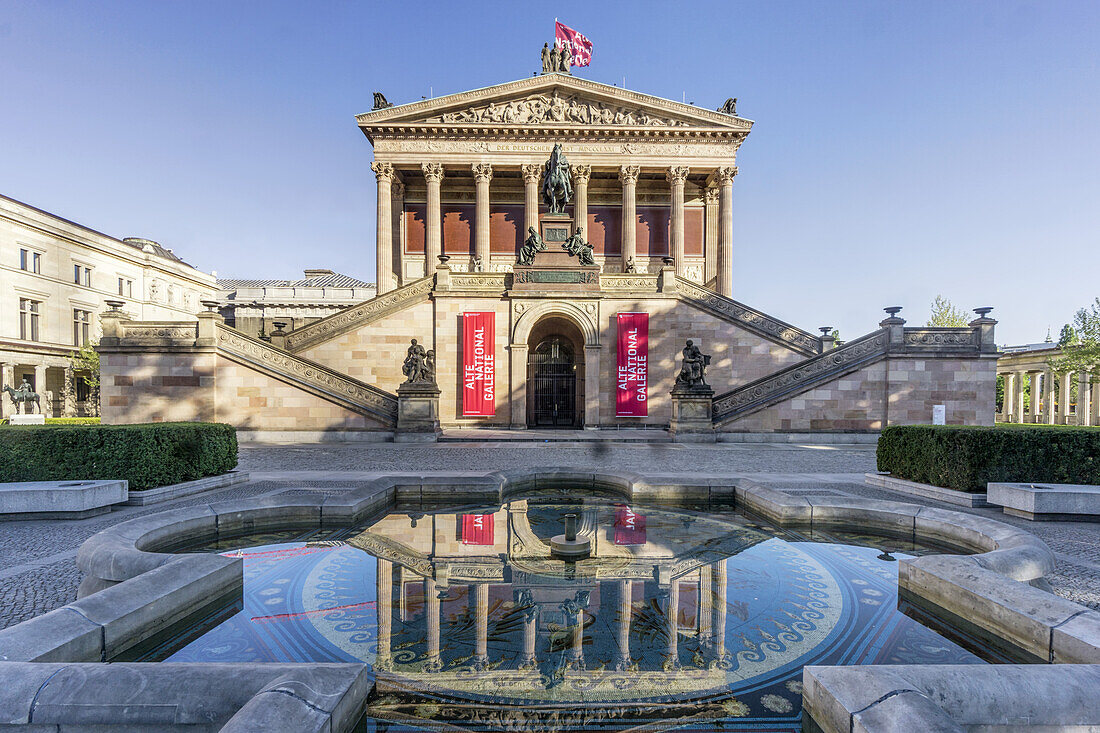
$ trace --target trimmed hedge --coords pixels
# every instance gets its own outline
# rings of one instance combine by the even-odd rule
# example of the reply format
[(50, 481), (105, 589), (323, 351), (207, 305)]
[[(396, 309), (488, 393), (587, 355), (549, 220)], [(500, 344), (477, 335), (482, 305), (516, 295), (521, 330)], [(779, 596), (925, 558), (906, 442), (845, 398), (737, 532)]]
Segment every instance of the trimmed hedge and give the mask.
[(67, 480), (98, 480), (127, 479), (130, 491), (139, 491), (225, 473), (237, 466), (238, 444), (234, 427), (226, 424), (189, 422), (118, 425), (59, 425), (7, 427), (0, 429), (0, 482)]
[(988, 482), (1024, 482), (1100, 484), (1100, 429), (1083, 427), (1030, 425), (966, 426), (939, 426), (917, 425), (886, 427), (878, 440), (877, 468), (900, 478), (973, 493), (984, 493)]

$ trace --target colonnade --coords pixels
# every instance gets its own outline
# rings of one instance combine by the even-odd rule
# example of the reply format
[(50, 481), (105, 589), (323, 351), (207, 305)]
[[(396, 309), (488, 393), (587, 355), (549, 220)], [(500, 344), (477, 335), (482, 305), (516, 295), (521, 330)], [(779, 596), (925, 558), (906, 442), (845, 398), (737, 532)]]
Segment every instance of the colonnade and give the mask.
[[(732, 295), (732, 247), (733, 231), (732, 192), (736, 166), (725, 166), (709, 171), (705, 191), (708, 221), (713, 215), (717, 221), (716, 233), (707, 222), (706, 246), (715, 248), (716, 291), (727, 296)], [(397, 287), (393, 258), (393, 207), (401, 205), (394, 192), (401, 189), (400, 173), (391, 163), (376, 161), (371, 166), (377, 178), (377, 294), (381, 295)], [(443, 251), (441, 189), (445, 173), (444, 166), (437, 162), (424, 162), (420, 168), (427, 190), (424, 267), (425, 274), (433, 272)], [(616, 172), (622, 189), (621, 208), (621, 270), (625, 272), (636, 265), (637, 183), (644, 169), (637, 165), (621, 165)], [(667, 182), (670, 208), (669, 247), (678, 275), (685, 275), (685, 253), (684, 190), (691, 168), (675, 165), (661, 169)], [(494, 172), (493, 163), (474, 163), (470, 170), (475, 182), (474, 252), (476, 260), (488, 271), (490, 260), (490, 186)], [(525, 164), (519, 167), (524, 184), (524, 238), (529, 227), (538, 231), (540, 192), (543, 165)], [(577, 225), (587, 228), (588, 206), (588, 188), (592, 173), (591, 165), (572, 165), (574, 218)]]
[[(1093, 375), (1087, 371), (1056, 373), (1049, 369), (1039, 370), (1019, 370), (1003, 372), (1004, 386), (1001, 419), (1005, 422), (1092, 426), (1100, 425), (1100, 385), (1093, 382)], [(1075, 382), (1077, 386), (1076, 410), (1070, 412), (1071, 402), (1070, 395)], [(1025, 390), (1030, 386), (1030, 409), (1025, 412)]]
[[(714, 664), (725, 659), (727, 569), (725, 560), (700, 568), (698, 575), (698, 605), (696, 632), (705, 663)], [(607, 660), (618, 671), (636, 671), (636, 664), (631, 655), (631, 630), (636, 610), (634, 600), (636, 585), (646, 581), (634, 580), (619, 580), (604, 586), (616, 588), (617, 598), (602, 598), (601, 609), (615, 611), (614, 646), (617, 650), (617, 659)], [(396, 579), (392, 562), (377, 558), (377, 665), (382, 669), (392, 668), (392, 621), (395, 610), (393, 585)], [(425, 647), (424, 671), (430, 673), (442, 671), (440, 597), (447, 589), (432, 578), (423, 578)], [(481, 671), (492, 667), (488, 646), (489, 583), (472, 583), (468, 599), (475, 630), (474, 653), (470, 664)], [(679, 667), (679, 629), (678, 614), (681, 580), (672, 580), (661, 590), (665, 645), (661, 669), (672, 672)], [(584, 651), (585, 609), (563, 605), (563, 615), (569, 641), (567, 664), (571, 669), (586, 670)], [(533, 670), (540, 666), (538, 638), (540, 626), (544, 627), (535, 608), (517, 607), (516, 611), (523, 614), (522, 629), (523, 646), (518, 667), (522, 670)], [(410, 621), (403, 590), (399, 595), (399, 616), (404, 623)]]

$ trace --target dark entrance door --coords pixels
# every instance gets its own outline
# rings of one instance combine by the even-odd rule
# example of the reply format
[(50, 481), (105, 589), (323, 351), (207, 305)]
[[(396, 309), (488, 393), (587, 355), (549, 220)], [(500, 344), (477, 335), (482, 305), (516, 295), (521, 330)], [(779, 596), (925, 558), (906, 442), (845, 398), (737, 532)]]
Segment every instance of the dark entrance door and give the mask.
[(529, 387), (533, 401), (532, 424), (536, 427), (574, 427), (576, 423), (576, 368), (573, 349), (569, 341), (559, 336), (552, 336), (545, 339), (531, 352), (529, 360)]

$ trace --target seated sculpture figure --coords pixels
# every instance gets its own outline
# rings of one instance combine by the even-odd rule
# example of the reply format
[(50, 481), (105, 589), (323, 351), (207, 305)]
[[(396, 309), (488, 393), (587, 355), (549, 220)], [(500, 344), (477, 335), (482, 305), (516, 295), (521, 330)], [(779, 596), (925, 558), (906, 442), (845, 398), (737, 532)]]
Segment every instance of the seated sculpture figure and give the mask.
[(533, 226), (528, 228), (529, 235), (521, 247), (518, 259), (518, 263), (522, 265), (532, 265), (536, 254), (546, 250), (547, 246)]
[(711, 355), (702, 353), (699, 347), (689, 339), (682, 351), (682, 363), (680, 371), (676, 379), (676, 388), (705, 389), (709, 388), (705, 380), (705, 368), (710, 365)]
[(577, 256), (581, 265), (596, 265), (593, 255), (593, 247), (583, 239), (583, 227), (577, 227), (576, 232), (562, 244), (562, 248), (572, 255)]
[(429, 383), (435, 381), (435, 359), (434, 350), (426, 352), (416, 339), (412, 339), (402, 366), (402, 372), (406, 378), (406, 383)]

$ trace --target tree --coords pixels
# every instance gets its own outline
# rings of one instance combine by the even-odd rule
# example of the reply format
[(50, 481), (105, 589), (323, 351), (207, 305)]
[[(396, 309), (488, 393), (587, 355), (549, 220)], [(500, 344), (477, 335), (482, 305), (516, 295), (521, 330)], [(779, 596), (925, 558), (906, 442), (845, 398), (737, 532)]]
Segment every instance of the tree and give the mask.
[(78, 379), (88, 387), (89, 395), (86, 406), (87, 414), (94, 416), (99, 416), (100, 382), (100, 362), (99, 355), (95, 348), (95, 343), (86, 343), (76, 351), (71, 353), (69, 359), (74, 375), (74, 379)]
[(941, 295), (937, 295), (932, 304), (931, 309), (931, 317), (926, 325), (930, 327), (964, 327), (968, 325), (968, 319), (964, 312), (954, 307), (952, 303)]
[(1091, 372), (1095, 375), (1100, 369), (1100, 298), (1096, 298), (1090, 307), (1079, 309), (1071, 322), (1063, 327), (1059, 341), (1060, 355), (1049, 359), (1052, 370), (1059, 373), (1072, 372)]

